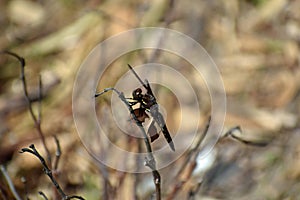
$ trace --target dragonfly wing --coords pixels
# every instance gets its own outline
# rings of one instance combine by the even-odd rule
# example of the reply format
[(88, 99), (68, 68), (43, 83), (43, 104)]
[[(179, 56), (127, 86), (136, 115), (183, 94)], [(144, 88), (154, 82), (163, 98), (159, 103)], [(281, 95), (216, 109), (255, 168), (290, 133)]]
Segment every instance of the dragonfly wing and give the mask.
[(158, 135), (157, 130), (154, 124), (156, 122), (153, 120), (150, 125), (148, 129), (148, 134), (150, 138), (151, 143), (152, 142), (156, 140), (159, 136), (159, 133)]
[(162, 115), (158, 110), (159, 109), (151, 109), (150, 107), (150, 111), (152, 116), (157, 123), (161, 129), (163, 134), (169, 145), (172, 150), (175, 151), (175, 147), (170, 134), (165, 123), (165, 121)]

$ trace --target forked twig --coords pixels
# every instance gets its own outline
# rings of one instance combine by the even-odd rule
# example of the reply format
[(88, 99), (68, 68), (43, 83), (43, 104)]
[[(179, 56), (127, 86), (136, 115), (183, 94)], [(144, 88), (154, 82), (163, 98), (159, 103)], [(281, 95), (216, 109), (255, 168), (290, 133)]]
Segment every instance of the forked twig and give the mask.
[(21, 57), (15, 53), (8, 51), (2, 51), (4, 52), (0, 52), (1, 53), (7, 54), (12, 56), (16, 58), (20, 63), (21, 69), (21, 79), (23, 87), (24, 95), (27, 102), (29, 111), (31, 116), (33, 120), (38, 133), (40, 137), (47, 156), (47, 160), (51, 165), (51, 156), (50, 152), (46, 143), (45, 137), (42, 131), (41, 126), (41, 108), (42, 90), (42, 86), (41, 77), (39, 80), (39, 103), (38, 118), (34, 113), (32, 103), (28, 93), (27, 84), (25, 76), (25, 68), (26, 62), (25, 64), (25, 59)]
[[(7, 54), (17, 58), (20, 63), (21, 69), (21, 77), (23, 88), (25, 98), (27, 102), (29, 111), (31, 116), (33, 120), (38, 133), (42, 141), (43, 146), (45, 150), (46, 151), (48, 164), (42, 156), (38, 152), (33, 144), (28, 148), (22, 148), (21, 153), (27, 152), (32, 154), (36, 156), (40, 161), (43, 167), (43, 169), (45, 173), (51, 180), (53, 184), (61, 196), (63, 200), (72, 199), (85, 199), (77, 195), (71, 196), (67, 196), (63, 191), (56, 180), (52, 173), (51, 169), (52, 165), (51, 159), (51, 155), (46, 143), (44, 134), (43, 133), (41, 127), (41, 114), (42, 102), (41, 104), (43, 94), (42, 89), (42, 81), (41, 76), (39, 76), (39, 80), (38, 101), (39, 102), (38, 107), (38, 111), (37, 116), (34, 114), (33, 109), (32, 102), (29, 96), (26, 79), (25, 76), (25, 59), (14, 53), (9, 51), (2, 51), (4, 52), (0, 52), (1, 53)], [(56, 157), (56, 159), (54, 165), (54, 170), (57, 170), (59, 159), (61, 155), (61, 150), (59, 142), (59, 140), (54, 136), (55, 141), (57, 146)], [(48, 199), (44, 193), (40, 192), (39, 193), (40, 195), (44, 197), (44, 199)], [(12, 188), (11, 191), (13, 192)], [(49, 164), (50, 168), (48, 165)]]
[(45, 160), (36, 149), (33, 143), (29, 146), (29, 148), (22, 148), (20, 152), (20, 153), (24, 153), (27, 152), (32, 154), (37, 157), (40, 161), (43, 167), (43, 169), (44, 173), (48, 176), (53, 184), (54, 185), (61, 196), (63, 200), (75, 199), (79, 199), (84, 200), (84, 198), (79, 196), (73, 195), (75, 196), (70, 196), (66, 195), (58, 183), (53, 175), (51, 170), (48, 166)]

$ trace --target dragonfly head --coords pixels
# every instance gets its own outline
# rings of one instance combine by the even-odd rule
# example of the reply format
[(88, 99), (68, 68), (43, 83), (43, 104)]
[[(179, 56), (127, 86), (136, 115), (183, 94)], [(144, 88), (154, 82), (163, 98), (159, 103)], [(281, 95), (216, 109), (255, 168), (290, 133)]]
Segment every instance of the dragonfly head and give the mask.
[(141, 88), (139, 88), (135, 89), (132, 93), (132, 96), (134, 100), (139, 100), (137, 101), (142, 100), (143, 97), (142, 90)]

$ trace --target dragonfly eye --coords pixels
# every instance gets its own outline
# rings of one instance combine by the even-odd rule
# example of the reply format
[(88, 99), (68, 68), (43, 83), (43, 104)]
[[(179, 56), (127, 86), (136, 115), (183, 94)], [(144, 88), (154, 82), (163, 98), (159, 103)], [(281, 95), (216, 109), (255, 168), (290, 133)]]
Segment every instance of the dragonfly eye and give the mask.
[(142, 89), (140, 88), (135, 89), (132, 93), (133, 99), (140, 99), (142, 96)]

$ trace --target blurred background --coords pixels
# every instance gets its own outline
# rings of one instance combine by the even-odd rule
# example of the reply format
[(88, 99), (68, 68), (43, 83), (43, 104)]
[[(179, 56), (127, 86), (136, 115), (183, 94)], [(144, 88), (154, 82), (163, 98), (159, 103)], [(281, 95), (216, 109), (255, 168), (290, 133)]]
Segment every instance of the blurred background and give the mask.
[[(199, 183), (198, 177), (184, 180), (185, 184), (177, 190), (175, 199), (280, 199), (291, 200), (300, 198), (300, 133), (299, 124), (300, 102), (300, 50), (300, 0), (204, 0), (179, 1), (157, 0), (148, 1), (94, 0), (89, 1), (79, 0), (1, 0), (0, 5), (0, 50), (10, 50), (25, 58), (26, 62), (25, 74), (28, 81), (29, 95), (37, 95), (39, 73), (42, 77), (44, 97), (42, 101), (42, 128), (51, 153), (54, 158), (56, 147), (54, 140), (51, 136), (56, 135), (60, 141), (62, 154), (56, 176), (63, 189), (69, 194), (77, 194), (89, 199), (105, 199), (104, 191), (115, 194), (109, 197), (115, 199), (149, 199), (153, 190), (151, 174), (143, 175), (132, 175), (106, 168), (110, 186), (103, 184), (104, 176), (102, 166), (94, 162), (81, 144), (73, 121), (72, 110), (72, 89), (78, 68), (88, 54), (99, 42), (116, 34), (133, 28), (150, 26), (170, 28), (181, 32), (191, 37), (203, 46), (218, 66), (222, 76), (227, 96), (227, 110), (224, 131), (239, 124), (243, 131), (242, 136), (245, 140), (267, 143), (262, 147), (247, 145), (235, 140), (227, 139), (218, 143), (215, 149), (212, 166), (201, 175), (201, 186), (195, 195), (190, 193)], [(0, 60), (0, 164), (5, 166), (19, 194), (25, 199), (26, 192), (31, 199), (39, 199), (37, 191), (42, 191), (49, 197), (54, 198), (52, 184), (44, 174), (38, 159), (28, 154), (18, 154), (20, 149), (34, 143), (41, 154), (46, 155), (28, 112), (21, 83), (19, 62), (1, 53)], [(180, 66), (180, 70), (192, 81), (192, 85), (203, 88), (198, 92), (202, 114), (199, 118), (202, 130), (210, 113), (210, 98), (203, 81), (198, 79), (185, 61), (178, 62), (175, 58), (162, 56), (157, 54), (154, 61), (168, 60), (167, 64)], [(170, 197), (175, 180), (172, 179), (182, 161), (180, 160), (161, 170), (163, 199)], [(163, 93), (158, 95), (158, 101), (163, 105), (169, 115), (167, 123), (171, 130), (176, 130), (177, 104), (175, 97)], [(100, 84), (99, 90), (112, 85), (124, 71), (120, 71), (120, 66), (125, 66), (128, 60), (124, 59), (115, 62), (110, 66)], [(14, 199), (2, 174), (0, 174), (0, 199)], [(103, 102), (109, 110), (106, 98), (97, 102), (98, 107)], [(143, 59), (136, 58), (133, 65), (144, 63)], [(153, 52), (145, 52), (145, 57), (154, 56)], [(121, 142), (131, 142), (123, 136)]]

